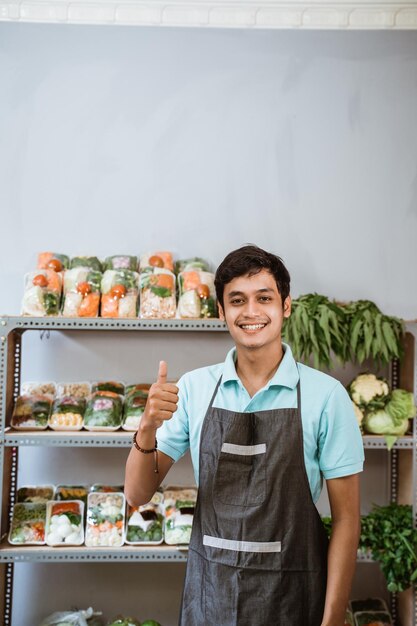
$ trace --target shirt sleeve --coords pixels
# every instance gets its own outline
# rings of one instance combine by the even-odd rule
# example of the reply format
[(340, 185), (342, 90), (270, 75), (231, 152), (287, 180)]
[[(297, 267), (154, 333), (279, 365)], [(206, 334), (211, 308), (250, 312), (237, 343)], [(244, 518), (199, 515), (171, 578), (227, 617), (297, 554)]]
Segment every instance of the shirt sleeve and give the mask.
[(338, 478), (358, 473), (363, 470), (364, 454), (362, 438), (357, 420), (354, 413), (352, 402), (346, 390), (341, 383), (337, 383), (328, 398), (321, 416), (319, 438), (319, 463), (320, 469), (325, 479)]
[(178, 395), (179, 397), (177, 409), (170, 420), (164, 421), (163, 425), (157, 430), (158, 449), (170, 457), (176, 462), (185, 454), (189, 447), (189, 423), (187, 407), (188, 401), (188, 394), (186, 385), (185, 376), (180, 378), (177, 384), (179, 391)]

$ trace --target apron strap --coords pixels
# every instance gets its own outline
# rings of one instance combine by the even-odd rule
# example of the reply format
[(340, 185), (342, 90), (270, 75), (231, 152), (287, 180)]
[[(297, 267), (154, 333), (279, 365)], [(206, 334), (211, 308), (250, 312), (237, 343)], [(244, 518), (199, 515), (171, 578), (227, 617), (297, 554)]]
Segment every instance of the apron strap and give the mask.
[(301, 379), (299, 369), (297, 364), (297, 367), (299, 375), (299, 380), (297, 384), (297, 404), (298, 412), (301, 419), (301, 398), (300, 379)]
[(212, 396), (208, 407), (208, 411), (211, 409), (215, 398), (217, 394), (218, 389), (221, 383), (222, 377), (222, 375), (221, 375), (217, 383), (214, 391)]

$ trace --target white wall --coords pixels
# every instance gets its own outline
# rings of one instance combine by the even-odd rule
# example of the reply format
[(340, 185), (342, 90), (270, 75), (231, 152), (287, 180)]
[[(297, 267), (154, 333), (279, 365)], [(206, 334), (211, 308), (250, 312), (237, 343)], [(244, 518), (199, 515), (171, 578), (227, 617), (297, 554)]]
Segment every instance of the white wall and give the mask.
[[(232, 248), (252, 241), (283, 256), (292, 275), (294, 295), (314, 291), (344, 300), (370, 298), (386, 312), (410, 319), (417, 316), (417, 292), (415, 288), (417, 195), (417, 39), (415, 33), (221, 31), (0, 24), (0, 153), (1, 267), (0, 311), (10, 315), (19, 312), (23, 274), (34, 266), (36, 251), (48, 249), (74, 254), (136, 253), (163, 246), (182, 256), (200, 254), (216, 265)], [(73, 604), (101, 606), (109, 618), (116, 610), (157, 617), (166, 626), (176, 624), (182, 566), (168, 565), (162, 581), (159, 566), (112, 565), (17, 566), (13, 626), (35, 626), (47, 612)], [(42, 343), (35, 332), (26, 337), (22, 371), (25, 379), (117, 377), (127, 380), (152, 380), (158, 359), (166, 356), (174, 378), (187, 369), (222, 359), (230, 343), (226, 335), (195, 336), (107, 335), (105, 342), (95, 334), (53, 335)], [(21, 450), (20, 481), (65, 480), (119, 480), (123, 474), (125, 451), (43, 451)], [(385, 498), (387, 475), (378, 452), (367, 455), (364, 508)], [(185, 462), (172, 479), (191, 477), (189, 465)], [(337, 373), (347, 380), (349, 371)]]

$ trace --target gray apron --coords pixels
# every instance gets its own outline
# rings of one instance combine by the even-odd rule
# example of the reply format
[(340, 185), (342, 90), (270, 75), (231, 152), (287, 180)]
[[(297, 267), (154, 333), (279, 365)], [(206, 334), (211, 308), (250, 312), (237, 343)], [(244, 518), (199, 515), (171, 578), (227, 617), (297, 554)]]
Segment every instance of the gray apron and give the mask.
[(300, 381), (297, 386), (297, 408), (268, 410), (244, 413), (213, 407), (213, 402), (222, 378), (216, 386), (203, 423), (200, 443), (199, 490), (194, 519), (181, 609), (180, 626), (320, 626), (323, 616), (326, 588), (328, 539), (312, 498), (304, 461)]

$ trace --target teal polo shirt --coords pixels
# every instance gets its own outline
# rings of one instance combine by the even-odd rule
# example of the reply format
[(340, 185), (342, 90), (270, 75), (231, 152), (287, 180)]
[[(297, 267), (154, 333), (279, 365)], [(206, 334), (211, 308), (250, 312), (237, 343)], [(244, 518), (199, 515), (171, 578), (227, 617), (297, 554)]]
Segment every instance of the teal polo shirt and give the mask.
[(333, 377), (300, 363), (295, 362), (291, 349), (287, 344), (283, 344), (284, 356), (276, 372), (269, 382), (251, 398), (238, 376), (235, 369), (236, 349), (230, 350), (223, 363), (197, 369), (187, 373), (178, 381), (179, 393), (178, 409), (169, 421), (165, 421), (158, 431), (158, 448), (176, 462), (190, 448), (196, 483), (198, 483), (200, 436), (203, 423), (213, 392), (221, 375), (222, 380), (212, 406), (240, 412), (252, 412), (266, 410), (297, 407), (297, 384), (300, 379), (304, 459), (313, 501), (317, 501), (322, 490), (323, 478), (327, 480), (355, 474), (363, 470), (364, 455), (361, 435), (349, 396), (342, 384)]

